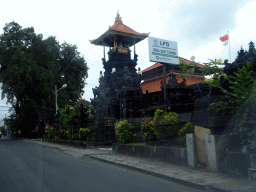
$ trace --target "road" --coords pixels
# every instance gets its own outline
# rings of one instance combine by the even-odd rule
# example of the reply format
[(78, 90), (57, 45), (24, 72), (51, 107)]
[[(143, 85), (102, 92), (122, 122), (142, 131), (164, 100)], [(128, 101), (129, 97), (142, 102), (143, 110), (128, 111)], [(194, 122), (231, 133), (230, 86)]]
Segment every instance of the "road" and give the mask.
[(120, 191), (125, 192), (167, 192), (199, 192), (203, 190), (195, 189), (172, 182), (124, 168), (97, 161), (87, 156), (80, 158), (76, 158), (70, 155), (64, 153), (60, 150), (42, 146), (20, 140), (12, 140), (2, 138), (0, 141), (0, 192), (53, 192), (57, 191), (64, 192), (114, 192)]

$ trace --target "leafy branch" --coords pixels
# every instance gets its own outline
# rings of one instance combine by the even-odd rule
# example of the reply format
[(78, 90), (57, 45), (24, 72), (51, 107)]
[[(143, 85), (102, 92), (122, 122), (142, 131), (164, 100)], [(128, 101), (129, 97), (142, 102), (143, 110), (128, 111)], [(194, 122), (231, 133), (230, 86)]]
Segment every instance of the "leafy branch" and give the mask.
[[(188, 64), (186, 64), (182, 59), (179, 65), (178, 65), (181, 71), (179, 77), (184, 76), (185, 79), (190, 78), (193, 76), (195, 77), (196, 83), (202, 97), (202, 93), (199, 85), (197, 79), (196, 74), (202, 73), (201, 74), (204, 76), (213, 74), (214, 79), (215, 78), (219, 75), (220, 75), (220, 70), (217, 66), (217, 64), (223, 63), (221, 59), (216, 60), (210, 60), (210, 62), (208, 63), (204, 63), (205, 67), (199, 67), (198, 63), (195, 62), (195, 56), (192, 56), (191, 59), (193, 61)], [(211, 91), (214, 83), (213, 80), (210, 84), (210, 94), (211, 96)]]

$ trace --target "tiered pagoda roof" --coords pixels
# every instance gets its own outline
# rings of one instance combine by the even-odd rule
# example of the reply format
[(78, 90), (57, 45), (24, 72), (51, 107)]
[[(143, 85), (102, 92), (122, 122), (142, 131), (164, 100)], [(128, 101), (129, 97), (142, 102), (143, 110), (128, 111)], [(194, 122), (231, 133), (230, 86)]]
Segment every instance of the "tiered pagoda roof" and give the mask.
[(135, 44), (148, 37), (150, 33), (139, 33), (125, 25), (124, 25), (118, 12), (116, 16), (114, 25), (113, 26), (109, 26), (109, 28), (106, 32), (96, 39), (92, 40), (89, 40), (92, 44), (110, 47), (114, 47), (114, 43), (119, 41), (120, 42), (127, 45), (127, 47), (130, 47)]

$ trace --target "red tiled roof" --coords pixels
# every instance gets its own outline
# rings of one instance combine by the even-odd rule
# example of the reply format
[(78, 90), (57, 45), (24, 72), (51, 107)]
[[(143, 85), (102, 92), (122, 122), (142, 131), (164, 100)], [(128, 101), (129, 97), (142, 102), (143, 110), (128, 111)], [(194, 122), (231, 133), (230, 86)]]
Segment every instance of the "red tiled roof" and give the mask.
[[(128, 44), (131, 46), (134, 44), (135, 44), (148, 37), (150, 33), (139, 33), (125, 25), (124, 26), (118, 11), (116, 18), (115, 17), (115, 22), (113, 26), (109, 26), (109, 29), (97, 39), (90, 40), (89, 39), (90, 43), (98, 45), (106, 46), (106, 44), (102, 42), (105, 38), (109, 38), (110, 35), (117, 35), (126, 36), (132, 38), (134, 38), (134, 43)], [(108, 47), (110, 43), (113, 47), (113, 42), (108, 42)]]
[[(142, 73), (147, 71), (158, 67), (164, 65), (160, 63), (155, 63), (155, 64), (143, 70)], [(192, 61), (186, 59), (181, 57), (179, 57), (179, 64), (182, 60), (186, 63), (184, 64), (190, 64)], [(207, 67), (205, 65), (199, 64), (198, 63), (196, 64), (200, 67)]]
[(138, 35), (145, 36), (147, 37), (149, 34), (150, 33), (139, 33), (125, 25), (123, 23), (119, 14), (118, 12), (117, 14), (114, 25), (111, 27), (108, 28), (115, 31), (117, 31), (127, 33)]
[(156, 68), (160, 66), (162, 66), (162, 64), (160, 63), (155, 63), (155, 64), (143, 70), (142, 73), (146, 71), (148, 71), (152, 69)]

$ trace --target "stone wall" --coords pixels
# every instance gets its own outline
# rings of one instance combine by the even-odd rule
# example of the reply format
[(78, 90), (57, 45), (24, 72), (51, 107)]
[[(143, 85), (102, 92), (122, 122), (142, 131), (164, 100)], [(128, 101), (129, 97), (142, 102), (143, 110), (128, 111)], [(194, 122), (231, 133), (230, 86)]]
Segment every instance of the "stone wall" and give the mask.
[(120, 154), (129, 155), (137, 157), (149, 158), (152, 159), (159, 160), (180, 165), (187, 165), (187, 153), (186, 148), (174, 148), (168, 147), (148, 146), (143, 146), (131, 145), (113, 144), (112, 147), (112, 152), (116, 154)]
[(204, 96), (199, 98), (195, 98), (194, 102), (194, 106), (192, 120), (193, 124), (202, 127), (211, 129), (211, 133), (215, 135), (220, 135), (226, 127), (228, 124), (232, 116), (226, 115), (225, 116), (218, 112), (214, 110), (207, 110), (210, 104), (221, 100), (221, 96), (212, 96), (206, 97), (208, 96)]

